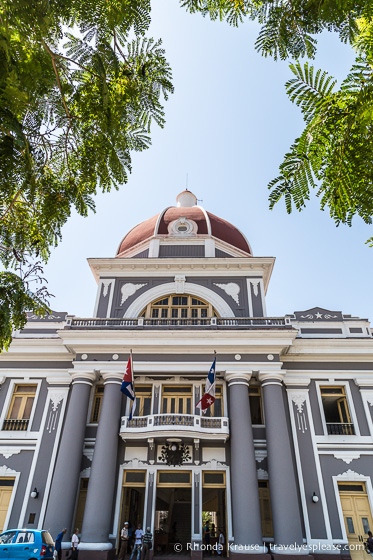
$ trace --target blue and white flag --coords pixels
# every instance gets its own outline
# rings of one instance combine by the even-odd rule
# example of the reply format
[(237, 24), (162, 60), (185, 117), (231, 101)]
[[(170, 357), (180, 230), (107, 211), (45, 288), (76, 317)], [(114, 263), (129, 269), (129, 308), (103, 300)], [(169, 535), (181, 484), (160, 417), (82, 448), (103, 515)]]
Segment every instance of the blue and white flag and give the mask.
[(202, 413), (205, 413), (208, 408), (215, 402), (216, 370), (216, 358), (215, 358), (210, 369), (206, 382), (205, 387), (205, 392), (203, 396), (197, 404), (196, 407), (201, 409)]
[(131, 420), (134, 412), (136, 408), (136, 397), (134, 388), (133, 375), (132, 355), (131, 353), (127, 364), (122, 383), (121, 388), (121, 392), (127, 396), (132, 402), (129, 416), (129, 420)]

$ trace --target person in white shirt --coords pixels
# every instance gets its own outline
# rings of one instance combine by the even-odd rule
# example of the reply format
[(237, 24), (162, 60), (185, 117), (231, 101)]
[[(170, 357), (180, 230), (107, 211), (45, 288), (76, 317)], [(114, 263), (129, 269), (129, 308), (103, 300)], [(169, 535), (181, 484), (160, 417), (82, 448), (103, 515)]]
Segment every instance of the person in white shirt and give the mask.
[(217, 553), (220, 557), (221, 556), (223, 551), (224, 547), (225, 540), (224, 535), (222, 531), (220, 531), (218, 539), (218, 548)]
[(137, 559), (135, 560), (140, 560), (140, 556), (142, 547), (142, 542), (144, 534), (141, 524), (139, 524), (135, 532), (135, 544), (131, 555), (130, 560), (133, 560), (133, 555), (134, 557), (135, 552), (137, 552)]
[(71, 560), (76, 560), (78, 559), (78, 555), (79, 537), (78, 539), (79, 530), (80, 529), (76, 528), (74, 533), (72, 536), (71, 544), (72, 550)]

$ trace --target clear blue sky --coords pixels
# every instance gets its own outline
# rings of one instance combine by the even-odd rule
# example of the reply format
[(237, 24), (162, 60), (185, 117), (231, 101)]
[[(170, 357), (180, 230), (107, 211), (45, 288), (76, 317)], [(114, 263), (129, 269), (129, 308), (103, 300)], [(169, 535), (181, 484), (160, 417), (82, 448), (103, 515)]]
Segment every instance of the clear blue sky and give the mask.
[[(202, 202), (206, 209), (238, 226), (247, 235), (256, 256), (276, 256), (276, 264), (267, 295), (267, 315), (277, 316), (317, 306), (373, 319), (373, 304), (371, 296), (373, 251), (363, 243), (373, 234), (373, 229), (356, 219), (352, 228), (335, 226), (326, 212), (321, 212), (315, 196), (305, 211), (288, 216), (282, 203), (269, 212), (267, 183), (276, 175), (284, 154), (303, 127), (300, 111), (286, 97), (284, 85), (291, 75), (287, 62), (276, 62), (262, 57), (255, 52), (253, 45), (260, 27), (249, 21), (237, 29), (220, 22), (212, 22), (198, 15), (189, 15), (179, 7), (177, 0), (154, 0), (150, 36), (162, 39), (173, 70), (175, 92), (165, 105), (166, 123), (164, 130), (153, 128), (151, 149), (133, 156), (133, 170), (128, 183), (117, 192), (97, 196), (97, 212), (84, 219), (73, 215), (63, 231), (63, 241), (53, 253), (46, 270), (50, 290), (56, 296), (51, 303), (53, 309), (81, 316), (92, 316), (96, 291), (96, 284), (86, 261), (88, 257), (113, 257), (121, 239), (130, 228), (175, 202), (175, 197), (185, 186), (188, 172), (188, 186)], [(353, 60), (352, 50), (339, 42), (336, 36), (326, 34), (320, 39), (316, 64), (340, 79), (345, 75)]]

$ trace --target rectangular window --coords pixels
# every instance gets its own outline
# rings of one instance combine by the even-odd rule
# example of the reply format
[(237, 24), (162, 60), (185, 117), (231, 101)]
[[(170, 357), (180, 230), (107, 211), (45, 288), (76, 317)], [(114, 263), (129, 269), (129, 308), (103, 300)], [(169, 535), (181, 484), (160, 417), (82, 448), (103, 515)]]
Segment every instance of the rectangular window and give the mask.
[(27, 430), (36, 392), (37, 385), (15, 385), (11, 402), (6, 419), (3, 425), (3, 430), (8, 430), (23, 431)]
[(180, 486), (178, 485), (187, 486), (191, 486), (191, 473), (188, 471), (180, 471), (176, 472), (170, 471), (158, 471), (158, 485), (173, 486)]
[(249, 394), (250, 408), (252, 424), (257, 425), (264, 425), (263, 416), (263, 410), (262, 403), (261, 390), (260, 386), (249, 386)]
[(176, 413), (179, 414), (192, 414), (192, 386), (178, 386), (167, 386), (163, 387), (162, 394), (162, 402), (161, 409), (163, 414), (171, 413), (172, 414)]
[(138, 385), (135, 387), (136, 393), (136, 408), (133, 416), (146, 416), (151, 415), (152, 391), (152, 386), (150, 385), (147, 386), (143, 385)]
[(99, 420), (102, 403), (104, 390), (104, 386), (102, 385), (97, 385), (95, 389), (95, 392), (93, 402), (91, 417), (91, 423), (98, 423)]
[(336, 387), (328, 386), (320, 387), (321, 397), (327, 429), (328, 435), (354, 435), (355, 433), (354, 427), (352, 423), (346, 396), (345, 389), (343, 386)]

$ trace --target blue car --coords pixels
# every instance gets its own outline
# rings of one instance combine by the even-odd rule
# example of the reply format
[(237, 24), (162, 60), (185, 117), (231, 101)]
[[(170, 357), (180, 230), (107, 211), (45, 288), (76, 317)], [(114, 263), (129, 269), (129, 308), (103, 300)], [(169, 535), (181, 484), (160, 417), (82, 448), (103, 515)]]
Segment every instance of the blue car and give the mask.
[(13, 529), (0, 534), (0, 560), (47, 560), (53, 558), (54, 543), (52, 538), (48, 531), (43, 530), (23, 529)]

